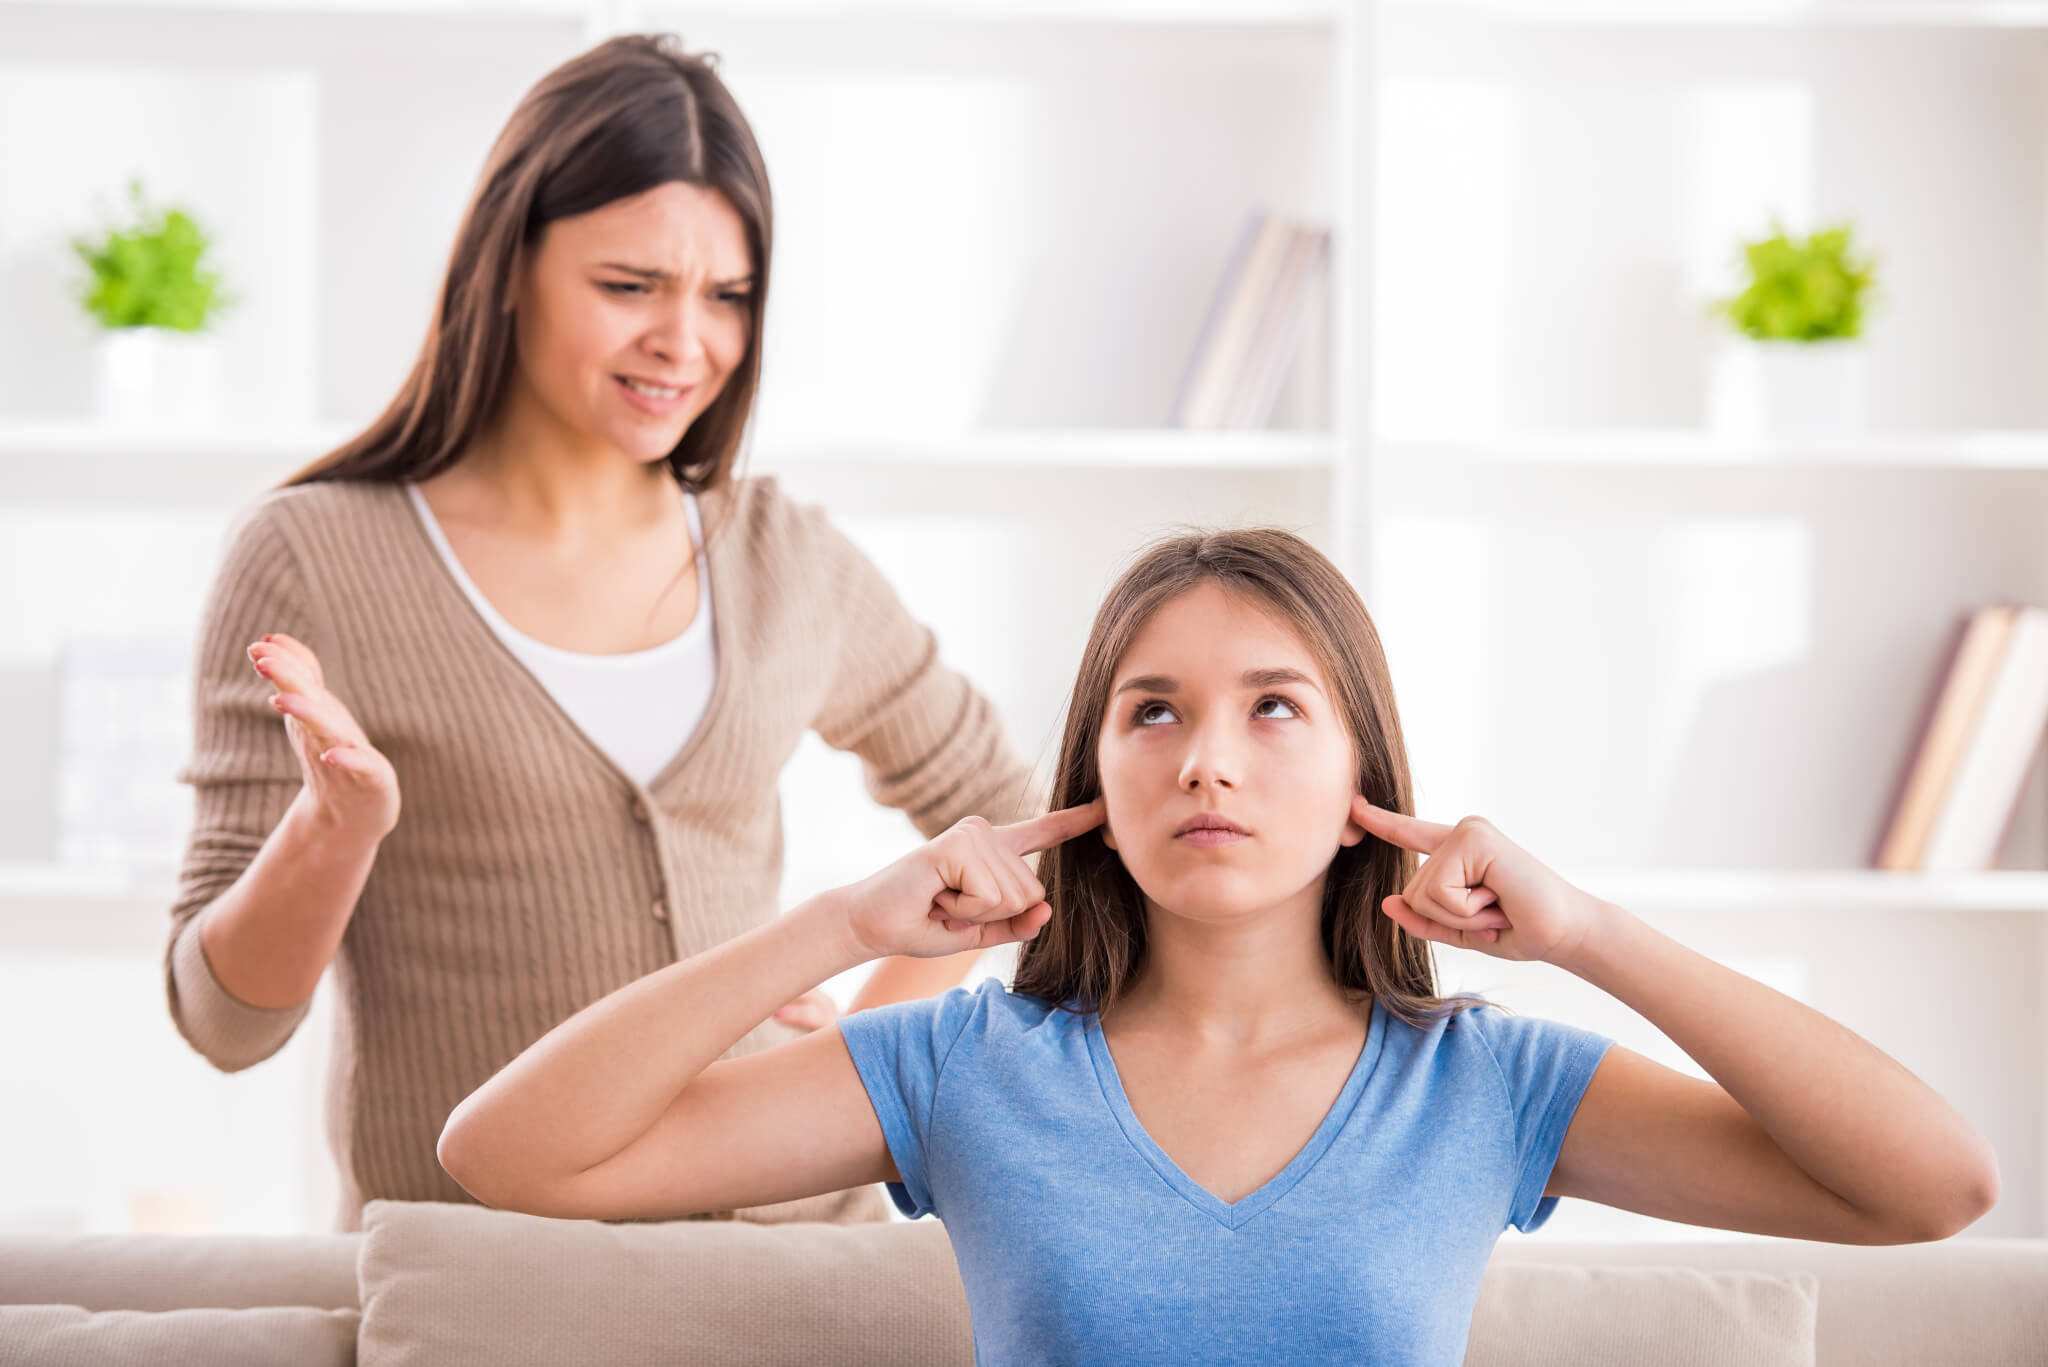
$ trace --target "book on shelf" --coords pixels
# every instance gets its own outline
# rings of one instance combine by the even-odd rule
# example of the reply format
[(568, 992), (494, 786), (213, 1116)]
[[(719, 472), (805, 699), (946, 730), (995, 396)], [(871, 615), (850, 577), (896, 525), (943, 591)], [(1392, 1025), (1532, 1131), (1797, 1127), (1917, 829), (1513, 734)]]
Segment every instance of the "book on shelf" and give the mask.
[(1310, 304), (1326, 267), (1330, 235), (1327, 229), (1256, 210), (1242, 223), (1187, 364), (1168, 421), (1172, 427), (1193, 429), (1256, 429), (1269, 422), (1287, 371), (1300, 345)]
[(1910, 756), (1895, 792), (1873, 865), (1887, 870), (1974, 871), (1991, 869), (2023, 797), (2025, 783), (2048, 732), (2048, 608), (1997, 603), (1974, 611), (1959, 622), (1945, 649), (1936, 687), (1923, 710)]

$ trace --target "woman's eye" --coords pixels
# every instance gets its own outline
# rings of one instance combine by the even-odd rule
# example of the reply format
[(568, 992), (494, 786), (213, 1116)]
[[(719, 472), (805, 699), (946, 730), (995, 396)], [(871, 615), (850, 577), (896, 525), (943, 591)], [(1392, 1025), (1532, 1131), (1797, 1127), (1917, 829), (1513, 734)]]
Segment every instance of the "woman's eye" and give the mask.
[(750, 291), (729, 291), (721, 293), (720, 299), (738, 306), (745, 306), (751, 296)]
[(614, 282), (600, 282), (602, 288), (614, 294), (645, 293), (647, 288), (645, 284), (634, 282)]
[(1163, 712), (1166, 716), (1171, 717), (1171, 711), (1162, 703), (1153, 702), (1140, 704), (1134, 715), (1134, 721), (1141, 726), (1156, 724), (1151, 715), (1156, 711)]
[[(1264, 719), (1291, 719), (1299, 715), (1293, 704), (1285, 698), (1274, 696), (1262, 699), (1255, 707), (1254, 715)], [(1283, 713), (1278, 715), (1262, 711), (1270, 703), (1287, 710)]]

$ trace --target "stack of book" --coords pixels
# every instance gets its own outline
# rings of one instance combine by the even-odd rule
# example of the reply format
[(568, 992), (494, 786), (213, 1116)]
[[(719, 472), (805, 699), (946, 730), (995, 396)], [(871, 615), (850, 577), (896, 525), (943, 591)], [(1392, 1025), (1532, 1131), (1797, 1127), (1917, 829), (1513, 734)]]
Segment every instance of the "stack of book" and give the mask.
[(1328, 230), (1257, 210), (1243, 224), (1209, 308), (1168, 419), (1170, 426), (1195, 429), (1248, 429), (1267, 425), (1290, 361), (1299, 345), (1307, 309), (1326, 267), (1330, 237)]
[(2003, 603), (1978, 609), (1961, 622), (1949, 644), (1937, 689), (1923, 713), (1913, 751), (1895, 794), (1884, 832), (1873, 859), (1874, 867), (1893, 870), (1974, 871), (1992, 868), (2021, 799), (2025, 782), (2048, 727), (2048, 609)]

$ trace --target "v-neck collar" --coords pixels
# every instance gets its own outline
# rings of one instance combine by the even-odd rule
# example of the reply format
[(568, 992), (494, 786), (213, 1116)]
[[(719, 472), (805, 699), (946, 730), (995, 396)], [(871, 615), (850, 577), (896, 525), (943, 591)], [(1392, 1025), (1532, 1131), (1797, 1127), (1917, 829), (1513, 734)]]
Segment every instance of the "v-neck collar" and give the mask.
[(1235, 1202), (1226, 1202), (1190, 1177), (1153, 1139), (1136, 1118), (1105, 1040), (1098, 1015), (1089, 1012), (1084, 1030), (1090, 1055), (1105, 1100), (1128, 1141), (1168, 1185), (1190, 1204), (1228, 1229), (1237, 1229), (1281, 1199), (1311, 1171), (1354, 1112), (1384, 1044), (1385, 1024), (1380, 1000), (1374, 996), (1366, 1039), (1345, 1083), (1319, 1125), (1299, 1151), (1273, 1178)]
[(721, 566), (712, 544), (719, 539), (709, 533), (715, 518), (711, 504), (727, 491), (714, 489), (698, 496), (700, 524), (706, 529), (697, 548), (710, 576), (714, 673), (712, 690), (697, 725), (678, 751), (644, 787), (580, 726), (526, 664), (497, 633), (465, 591), (434, 542), (432, 534), (402, 483), (391, 483), (389, 492), (444, 592), (444, 598), (452, 599), (451, 614), (465, 620), (471, 631), (518, 677), (564, 730), (577, 741), (637, 797), (650, 797), (686, 765), (717, 718), (727, 694), (733, 665), (730, 626), (732, 610), (730, 566)]

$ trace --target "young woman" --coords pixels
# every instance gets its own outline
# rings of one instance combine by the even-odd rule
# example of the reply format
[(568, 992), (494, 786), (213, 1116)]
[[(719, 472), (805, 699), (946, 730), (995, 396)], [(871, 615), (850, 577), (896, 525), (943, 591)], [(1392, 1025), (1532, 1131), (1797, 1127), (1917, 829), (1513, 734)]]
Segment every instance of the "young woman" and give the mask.
[[(1853, 1244), (1939, 1239), (1969, 1224), (1996, 1200), (1997, 1164), (1981, 1135), (1903, 1067), (1830, 1019), (1661, 935), (1623, 909), (1568, 884), (1479, 817), (1446, 826), (1416, 819), (1393, 693), (1375, 629), (1355, 593), (1326, 559), (1288, 532), (1259, 530), (1179, 537), (1153, 547), (1116, 584), (1095, 621), (1070, 702), (1052, 812), (1006, 828), (971, 819), (869, 878), (612, 994), (560, 1025), (454, 1110), (438, 1150), (454, 1177), (486, 1203), (565, 1218), (685, 1211), (884, 1179), (904, 1212), (943, 1218), (968, 1292), (979, 1362), (1346, 1362), (1458, 1364), (1490, 1250), (1506, 1226), (1535, 1230), (1567, 1194), (1692, 1224)], [(1434, 994), (1431, 941), (1560, 966), (1613, 993), (1700, 1061), (1715, 1083), (1676, 1073), (1585, 1029)], [(847, 1016), (836, 1027), (743, 1060), (714, 1061), (778, 1001), (879, 954), (938, 954), (1023, 940), (1013, 990), (994, 982)]]
[[(776, 916), (782, 852), (777, 780), (807, 729), (861, 756), (874, 794), (933, 836), (970, 813), (1002, 821), (1043, 809), (989, 702), (950, 668), (871, 563), (822, 514), (734, 470), (759, 381), (772, 240), (769, 184), (751, 132), (710, 63), (659, 37), (610, 40), (549, 73), (523, 99), (496, 143), (459, 230), (423, 351), (393, 404), (362, 435), (243, 512), (216, 577), (197, 652), (196, 815), (166, 951), (170, 1010), (184, 1036), (222, 1070), (247, 1068), (291, 1036), (330, 962), (338, 991), (326, 1119), (342, 1182), (339, 1228), (355, 1229), (367, 1199), (468, 1200), (435, 1159), (435, 1143), (453, 1105), (579, 1007)], [(876, 969), (858, 1005), (916, 997), (958, 982), (971, 960), (894, 959)], [(832, 999), (814, 990), (720, 1046), (753, 1053), (829, 1020)], [(737, 1213), (762, 1219), (886, 1219), (880, 1187)]]

